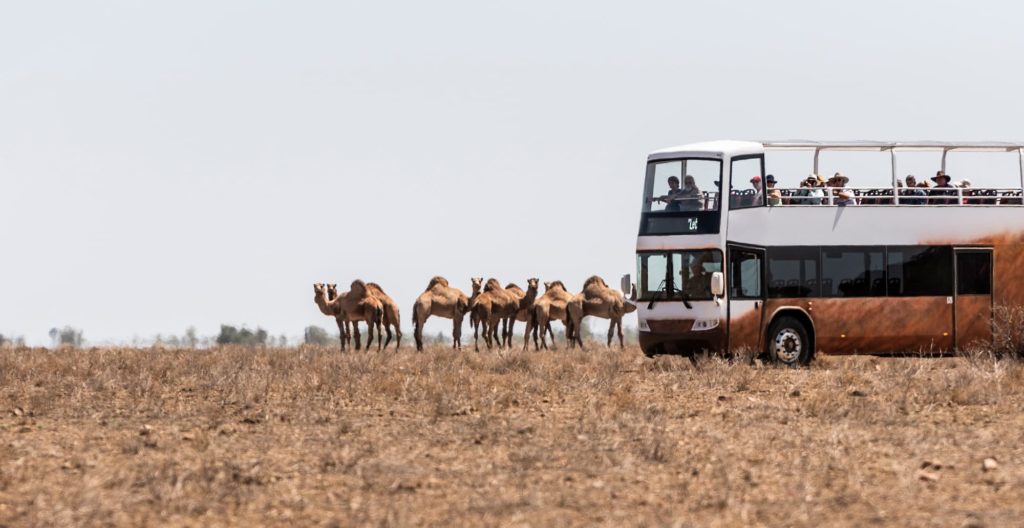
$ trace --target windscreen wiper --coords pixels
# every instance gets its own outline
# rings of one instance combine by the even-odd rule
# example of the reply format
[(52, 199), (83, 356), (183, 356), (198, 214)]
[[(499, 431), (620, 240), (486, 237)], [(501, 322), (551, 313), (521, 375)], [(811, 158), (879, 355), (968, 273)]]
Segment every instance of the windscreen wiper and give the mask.
[(651, 299), (647, 307), (648, 309), (652, 309), (659, 296), (666, 291), (666, 281), (664, 280), (659, 284), (659, 288)]

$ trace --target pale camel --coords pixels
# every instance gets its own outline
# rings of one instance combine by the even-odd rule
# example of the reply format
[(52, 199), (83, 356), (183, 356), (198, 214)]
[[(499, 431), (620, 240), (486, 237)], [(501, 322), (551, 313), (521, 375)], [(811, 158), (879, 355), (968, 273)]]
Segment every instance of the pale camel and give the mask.
[(540, 336), (541, 348), (548, 349), (545, 337), (545, 331), (551, 335), (552, 345), (556, 344), (550, 322), (554, 320), (562, 321), (566, 328), (566, 337), (571, 339), (572, 335), (569, 330), (569, 323), (567, 319), (567, 305), (574, 295), (567, 291), (562, 281), (545, 282), (545, 293), (536, 300), (534, 307), (534, 322), (535, 328), (540, 330)]
[(369, 293), (379, 300), (383, 307), (383, 327), (386, 333), (386, 338), (383, 347), (386, 348), (390, 342), (392, 337), (391, 327), (393, 326), (396, 339), (396, 350), (399, 349), (402, 337), (402, 333), (400, 327), (400, 314), (398, 304), (389, 296), (388, 296), (378, 284), (371, 282), (366, 284)]
[[(352, 343), (352, 334), (350, 328), (350, 321), (346, 315), (342, 312), (335, 318), (339, 328), (339, 335), (342, 341), (342, 350)], [(331, 302), (338, 298), (337, 284), (327, 284), (327, 301)], [(356, 327), (356, 333), (358, 333), (358, 327)]]
[(355, 349), (357, 350), (361, 347), (358, 321), (364, 321), (367, 325), (367, 351), (372, 343), (374, 326), (378, 332), (378, 350), (382, 348), (381, 329), (381, 321), (384, 309), (382, 303), (368, 291), (366, 284), (362, 281), (357, 279), (350, 284), (350, 291), (339, 294), (331, 298), (328, 294), (337, 292), (336, 284), (331, 284), (322, 292), (321, 299), (327, 309), (331, 310), (336, 318), (340, 317), (352, 324)]
[(470, 322), (474, 332), (474, 348), (478, 350), (478, 343), (480, 322), (473, 311), (473, 307), (483, 287), (483, 277), (473, 277), (471, 280), (471, 287), (472, 289), (468, 304), (470, 316)]
[(537, 298), (539, 279), (531, 277), (528, 281), (528, 287), (526, 291), (522, 291), (519, 287), (513, 284), (509, 284), (505, 289), (514, 294), (518, 301), (518, 308), (514, 317), (510, 318), (507, 334), (505, 341), (507, 346), (511, 347), (514, 324), (517, 321), (525, 322), (526, 326), (523, 349), (527, 349), (530, 334), (533, 333), (535, 348), (537, 348), (537, 333), (536, 331), (533, 308)]
[(504, 321), (505, 329), (502, 335), (504, 336), (508, 326), (509, 318), (514, 318), (519, 306), (518, 299), (504, 288), (500, 284), (496, 279), (491, 278), (486, 283), (483, 291), (477, 297), (473, 307), (473, 316), (483, 325), (485, 341), (489, 350), (495, 341), (500, 348), (504, 341), (504, 337), (498, 338), (498, 323)]
[(461, 328), (463, 317), (469, 309), (469, 298), (460, 290), (450, 286), (446, 278), (436, 276), (431, 279), (425, 292), (418, 297), (414, 305), (412, 314), (417, 351), (422, 351), (423, 347), (422, 331), (426, 321), (431, 315), (453, 319), (453, 348), (461, 349)]
[[(348, 321), (342, 313), (335, 314), (335, 311), (330, 307), (330, 303), (337, 295), (335, 285), (327, 285), (320, 283), (314, 283), (314, 301), (322, 313), (327, 316), (334, 318), (338, 327), (341, 351), (345, 351), (350, 339)], [(327, 290), (326, 302), (324, 302), (324, 291)]]
[(591, 276), (584, 284), (583, 292), (574, 296), (567, 305), (568, 317), (572, 327), (572, 336), (570, 340), (570, 347), (575, 343), (583, 346), (581, 335), (582, 321), (585, 316), (594, 316), (610, 320), (607, 343), (610, 348), (615, 330), (617, 327), (620, 346), (624, 349), (624, 340), (622, 330), (622, 320), (623, 316), (636, 310), (636, 305), (627, 301), (622, 293), (611, 288), (599, 276)]

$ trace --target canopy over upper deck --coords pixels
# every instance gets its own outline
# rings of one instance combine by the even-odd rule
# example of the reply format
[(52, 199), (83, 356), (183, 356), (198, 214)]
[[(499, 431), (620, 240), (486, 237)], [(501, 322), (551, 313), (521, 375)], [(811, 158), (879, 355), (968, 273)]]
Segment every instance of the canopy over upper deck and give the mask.
[(648, 161), (668, 159), (682, 155), (716, 157), (750, 155), (772, 150), (814, 151), (813, 173), (819, 173), (819, 156), (822, 151), (862, 151), (889, 152), (891, 156), (893, 188), (897, 179), (896, 160), (896, 153), (901, 151), (910, 152), (941, 152), (941, 170), (946, 170), (948, 152), (1018, 152), (1021, 188), (1024, 188), (1024, 142), (992, 141), (932, 141), (928, 140), (908, 141), (886, 141), (864, 140), (818, 141), (793, 139), (795, 140), (765, 140), (749, 141), (721, 140), (689, 144), (658, 150), (648, 155)]

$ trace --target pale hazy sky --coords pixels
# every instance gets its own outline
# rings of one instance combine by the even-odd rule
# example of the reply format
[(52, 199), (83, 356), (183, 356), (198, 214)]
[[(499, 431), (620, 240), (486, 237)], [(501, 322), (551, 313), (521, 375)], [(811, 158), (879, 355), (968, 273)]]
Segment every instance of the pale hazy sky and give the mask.
[[(1024, 140), (1022, 4), (1015, 2), (406, 2), (244, 2), (0, 2), (0, 333), (24, 335), (29, 343), (46, 344), (51, 326), (74, 325), (93, 343), (182, 331), (193, 324), (201, 334), (215, 334), (220, 323), (256, 325), (295, 337), (310, 323), (332, 328), (312, 303), (311, 282), (330, 281), (346, 285), (355, 277), (379, 282), (400, 304), (407, 329), (412, 302), (436, 273), (468, 292), (471, 275), (524, 283), (528, 277), (564, 280), (574, 290), (592, 273), (617, 285), (620, 274), (632, 272), (645, 155), (658, 148), (707, 139), (737, 138)], [(858, 185), (887, 182), (888, 158), (876, 158), (877, 174), (839, 155), (823, 157), (823, 170), (843, 169)], [(949, 171), (982, 183), (1016, 184), (1016, 157), (1004, 156), (985, 169), (1005, 173), (1003, 179), (973, 172), (952, 156)], [(807, 157), (768, 169), (793, 184), (810, 169)], [(938, 158), (913, 158), (906, 171), (933, 173)]]

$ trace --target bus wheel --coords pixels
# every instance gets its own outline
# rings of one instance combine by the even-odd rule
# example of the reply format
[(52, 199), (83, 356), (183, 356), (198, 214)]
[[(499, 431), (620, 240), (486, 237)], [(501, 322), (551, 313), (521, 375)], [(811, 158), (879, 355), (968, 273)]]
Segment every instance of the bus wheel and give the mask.
[(810, 343), (807, 330), (801, 322), (792, 317), (783, 316), (774, 321), (769, 330), (768, 337), (768, 357), (774, 362), (789, 366), (794, 366), (807, 364), (811, 356)]

